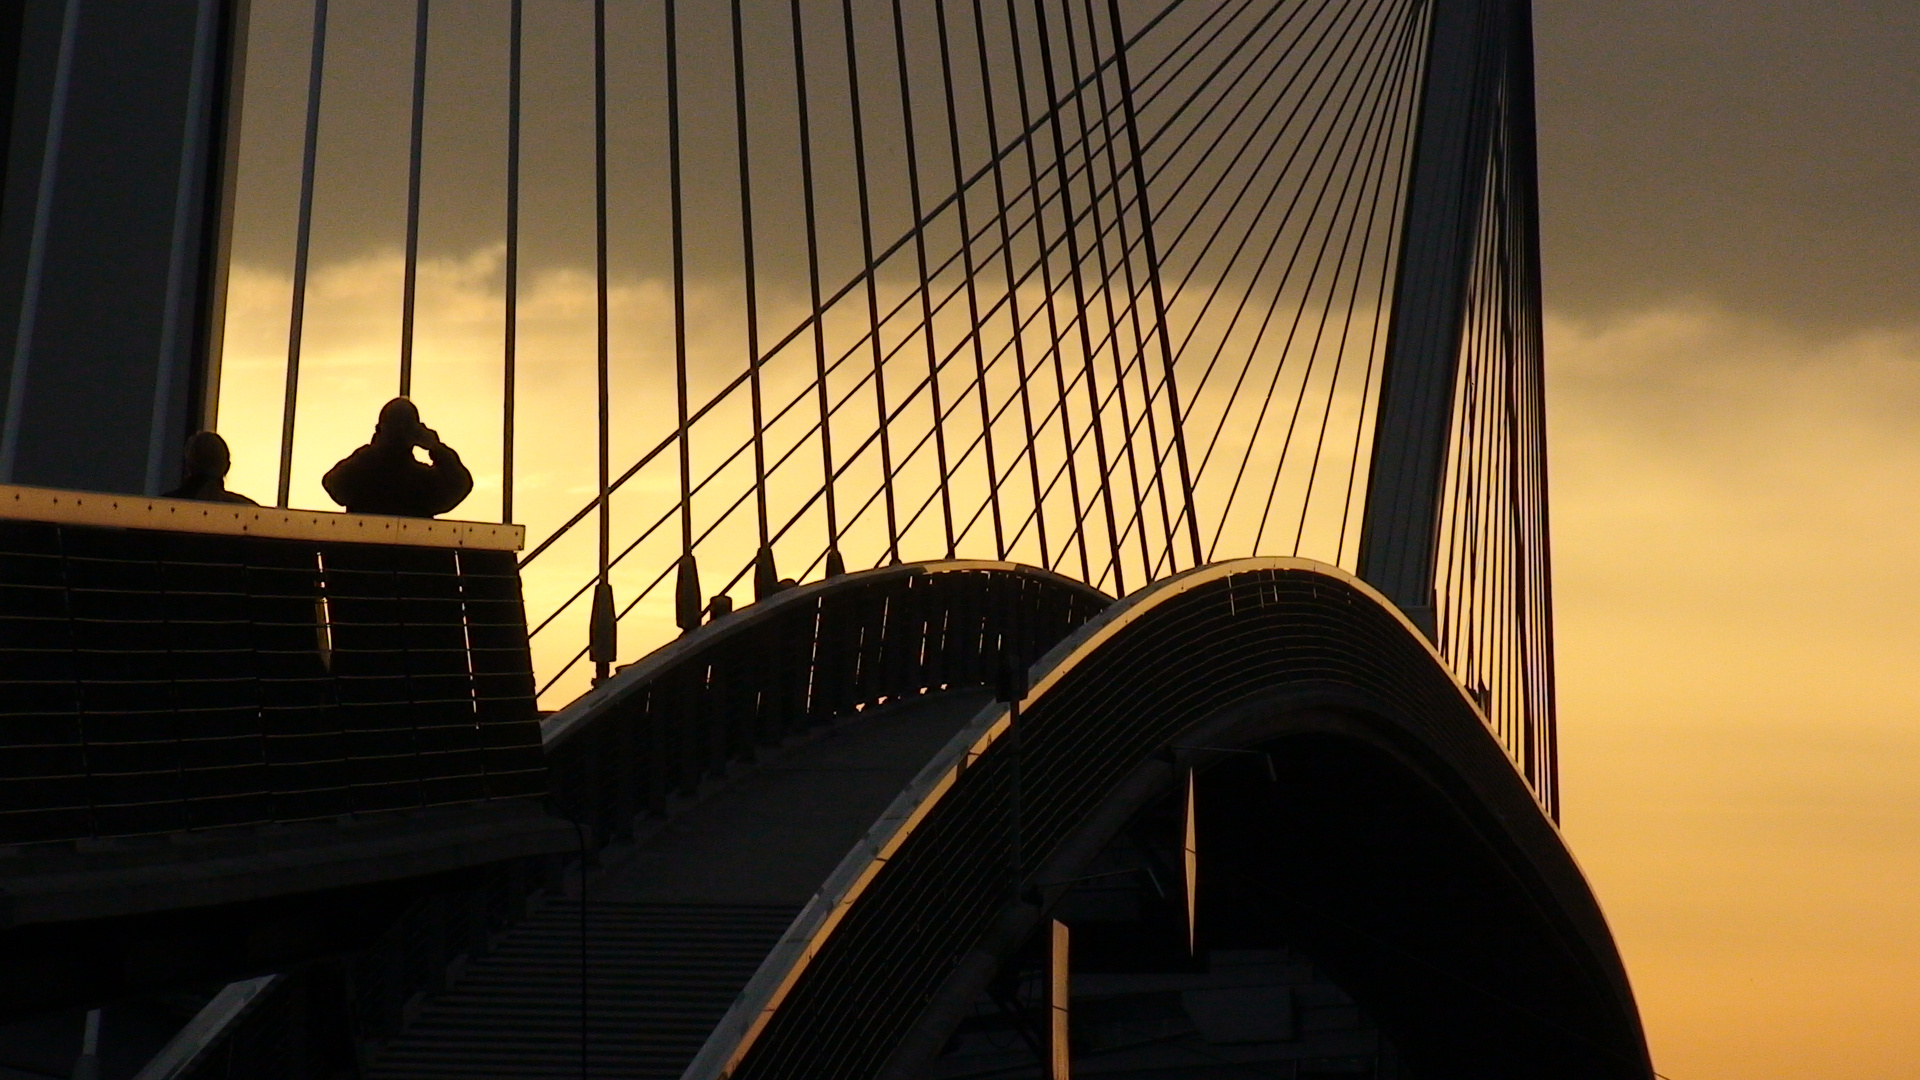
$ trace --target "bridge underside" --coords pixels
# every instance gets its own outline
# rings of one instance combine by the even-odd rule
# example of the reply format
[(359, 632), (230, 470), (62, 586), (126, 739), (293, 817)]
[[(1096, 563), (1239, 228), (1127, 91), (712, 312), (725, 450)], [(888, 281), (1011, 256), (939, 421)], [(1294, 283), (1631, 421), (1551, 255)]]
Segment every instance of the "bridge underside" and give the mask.
[(1270, 721), (1302, 732), (1258, 744), (1272, 755), (1274, 779), (1248, 761), (1226, 761), (1208, 774), (1198, 801), (1198, 829), (1207, 839), (1207, 873), (1200, 893), (1201, 925), (1219, 947), (1255, 948), (1284, 943), (1302, 949), (1361, 1000), (1425, 1076), (1628, 1076), (1641, 1062), (1617, 1039), (1618, 1016), (1595, 1015), (1592, 961), (1567, 945), (1564, 916), (1526, 893), (1483, 830), (1446, 796), (1443, 783), (1403, 757), (1354, 732), (1338, 714), (1296, 715)]
[(424, 897), (485, 895), (510, 876), (536, 881), (557, 854), (576, 848), (571, 830), (526, 799), (311, 823), (100, 841), (45, 852), (19, 847), (7, 861), (0, 955), (6, 956), (5, 978), (0, 978), (0, 1017), (89, 1004), (210, 981), (222, 983), (367, 949)]

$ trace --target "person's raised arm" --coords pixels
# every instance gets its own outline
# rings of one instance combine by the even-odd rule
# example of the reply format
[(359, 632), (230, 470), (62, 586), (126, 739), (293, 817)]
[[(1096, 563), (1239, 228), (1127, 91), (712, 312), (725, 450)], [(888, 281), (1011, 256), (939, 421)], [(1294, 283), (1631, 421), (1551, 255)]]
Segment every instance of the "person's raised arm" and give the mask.
[(474, 483), (472, 475), (453, 448), (440, 441), (436, 433), (422, 425), (419, 443), (427, 452), (432, 463), (433, 489), (433, 515), (449, 512), (457, 506), (471, 493)]

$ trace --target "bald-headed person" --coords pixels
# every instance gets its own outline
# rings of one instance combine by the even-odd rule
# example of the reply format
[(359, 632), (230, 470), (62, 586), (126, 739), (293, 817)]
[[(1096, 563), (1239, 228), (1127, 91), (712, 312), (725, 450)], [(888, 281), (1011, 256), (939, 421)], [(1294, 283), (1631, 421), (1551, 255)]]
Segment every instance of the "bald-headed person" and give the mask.
[(201, 431), (190, 437), (184, 448), (184, 475), (182, 484), (175, 489), (164, 493), (163, 497), (170, 498), (258, 505), (255, 501), (243, 495), (226, 490), (223, 483), (231, 464), (230, 450), (222, 437), (211, 431)]
[[(383, 406), (371, 441), (334, 466), (322, 479), (323, 487), (333, 499), (350, 512), (431, 518), (455, 508), (473, 489), (473, 477), (456, 452), (420, 421), (418, 410), (408, 398), (396, 397)], [(413, 455), (416, 447), (426, 450), (431, 463), (422, 463)]]

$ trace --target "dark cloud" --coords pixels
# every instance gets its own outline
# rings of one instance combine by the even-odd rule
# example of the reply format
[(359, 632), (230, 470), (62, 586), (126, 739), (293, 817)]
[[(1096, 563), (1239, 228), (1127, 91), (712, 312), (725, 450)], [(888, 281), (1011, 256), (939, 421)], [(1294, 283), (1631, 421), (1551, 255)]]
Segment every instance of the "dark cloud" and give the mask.
[[(1683, 297), (1811, 327), (1913, 322), (1920, 313), (1920, 52), (1920, 4), (1902, 0), (1544, 0), (1535, 5), (1548, 301), (1562, 310), (1595, 315)], [(398, 243), (403, 234), (412, 5), (376, 0), (335, 0), (322, 137), (314, 255), (323, 262)], [(505, 0), (435, 6), (422, 242), (428, 253), (460, 253), (498, 237), (504, 200)], [(532, 265), (591, 261), (590, 4), (559, 0), (528, 7), (523, 257)], [(256, 0), (238, 253), (247, 262), (285, 265), (291, 252), (311, 5), (305, 0)], [(660, 263), (666, 229), (661, 121), (658, 6), (609, 5), (613, 258), (617, 268)], [(732, 274), (737, 220), (731, 185), (708, 180), (733, 175), (725, 5), (684, 5), (685, 79), (691, 251)], [(747, 17), (766, 272), (804, 259), (789, 225), (800, 215), (792, 158), (792, 76), (785, 2), (748, 0)], [(877, 176), (903, 172), (896, 144), (885, 4), (859, 0), (872, 121), (868, 135)], [(826, 108), (817, 129), (823, 221), (846, 221), (854, 186), (844, 164), (847, 134)], [(836, 1), (807, 0), (814, 83), (824, 102), (844, 93)], [(900, 185), (881, 185), (879, 235), (894, 235), (908, 218)], [(831, 280), (859, 261), (849, 231), (826, 230)], [(908, 4), (917, 52), (930, 49), (924, 3)], [(923, 109), (939, 97), (928, 65), (915, 65)], [(1141, 24), (1159, 0), (1129, 1), (1128, 24)], [(940, 162), (922, 164), (937, 187)]]
[[(414, 30), (413, 5), (383, 0), (335, 0), (330, 9), (314, 203), (313, 259), (322, 264), (400, 245), (405, 228)], [(509, 7), (507, 0), (467, 0), (433, 7), (428, 49), (421, 230), (422, 252), (453, 257), (500, 240), (504, 215)], [(593, 257), (593, 6), (583, 0), (550, 0), (524, 7), (522, 265), (591, 266)], [(311, 0), (254, 0), (235, 245), (236, 258), (259, 266), (290, 262), (297, 211), (312, 20)], [(608, 190), (611, 264), (617, 273), (667, 265), (669, 218), (664, 25), (660, 3), (607, 4)], [(740, 253), (730, 6), (724, 3), (681, 4), (679, 87), (689, 269), (737, 277)], [(763, 274), (805, 265), (790, 7), (786, 0), (748, 0), (742, 5), (760, 267)], [(861, 265), (844, 25), (840, 0), (802, 0), (824, 277), (831, 289)], [(885, 245), (911, 224), (891, 9), (885, 0), (854, 0), (875, 242)], [(945, 123), (933, 3), (916, 1), (904, 7), (915, 119), (923, 137), (922, 180), (931, 198), (952, 187), (941, 134)], [(954, 4), (950, 18), (964, 158), (977, 164), (986, 153), (968, 4)], [(1006, 5), (986, 4), (990, 41), (1004, 35)], [(1000, 126), (1018, 128), (1010, 96), (1002, 94)], [(1145, 19), (1136, 0), (1126, 0), (1129, 25)]]
[(1920, 5), (1908, 0), (1543, 0), (1535, 5), (1547, 290), (1550, 304), (1592, 314), (1684, 295), (1795, 322), (1836, 326), (1911, 322), (1920, 311), (1920, 56)]

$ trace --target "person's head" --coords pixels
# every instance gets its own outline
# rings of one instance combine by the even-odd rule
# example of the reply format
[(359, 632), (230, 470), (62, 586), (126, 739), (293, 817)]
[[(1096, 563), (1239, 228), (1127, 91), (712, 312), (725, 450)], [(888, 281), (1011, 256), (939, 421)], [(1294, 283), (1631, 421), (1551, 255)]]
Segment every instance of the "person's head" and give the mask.
[(225, 477), (230, 467), (230, 450), (222, 437), (213, 431), (201, 431), (188, 438), (183, 455), (186, 474), (192, 477), (221, 479)]
[(421, 426), (418, 409), (407, 397), (394, 397), (381, 408), (373, 439), (375, 445), (394, 446), (411, 446)]

